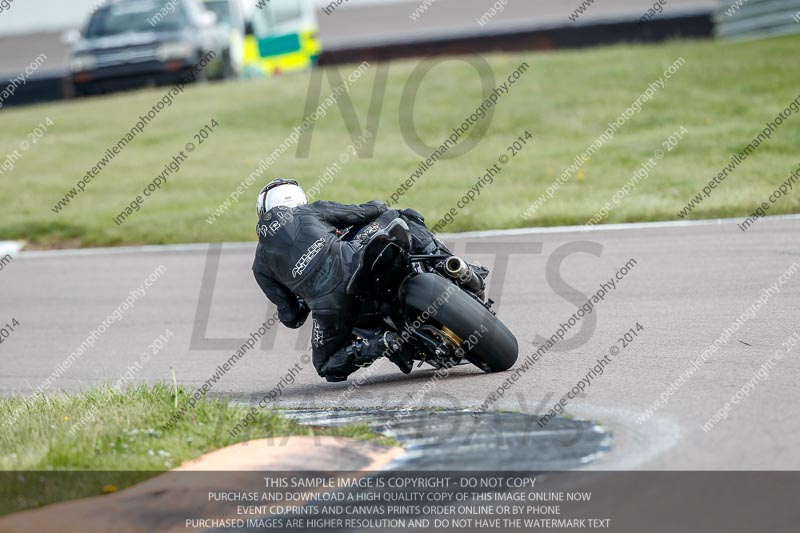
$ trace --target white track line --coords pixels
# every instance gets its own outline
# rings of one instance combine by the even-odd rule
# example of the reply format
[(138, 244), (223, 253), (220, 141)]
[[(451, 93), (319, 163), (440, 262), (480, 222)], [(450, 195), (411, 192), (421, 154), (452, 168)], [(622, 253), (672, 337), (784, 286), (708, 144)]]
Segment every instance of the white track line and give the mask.
[[(437, 234), (441, 238), (472, 238), (540, 234), (558, 233), (610, 231), (640, 229), (647, 229), (717, 225), (741, 222), (742, 217), (732, 218), (649, 222), (633, 223), (605, 224), (590, 226), (569, 226), (535, 227), (500, 230), (477, 231), (449, 234)], [(800, 214), (793, 214), (789, 215), (780, 215), (765, 217), (758, 221), (800, 220)]]
[[(46, 250), (24, 251), (20, 254), (21, 258), (37, 258), (86, 256), (124, 254), (158, 253), (169, 252), (203, 252), (208, 250), (209, 243), (190, 243), (186, 244), (152, 245), (138, 246), (107, 247), (72, 249)], [(247, 247), (255, 249), (256, 241), (248, 242), (220, 243), (225, 247), (238, 247), (242, 248)]]
[[(535, 227), (443, 234), (436, 234), (441, 239), (453, 239), (486, 238), (506, 236), (563, 233), (572, 233), (642, 229), (649, 229), (716, 225), (741, 222), (741, 218), (708, 219), (700, 220), (607, 224), (592, 226), (569, 226)], [(20, 258), (36, 258), (82, 256), (143, 253), (184, 252), (202, 252), (208, 249), (209, 243), (191, 243), (187, 244), (155, 245), (55, 250), (31, 251), (19, 252)], [(231, 242), (221, 243), (224, 248), (245, 249), (255, 249), (256, 240), (249, 242)], [(767, 216), (763, 222), (790, 220), (800, 220), (800, 214)], [(14, 241), (0, 241), (1, 243)]]
[(3, 256), (10, 255), (11, 257), (15, 257), (19, 254), (22, 247), (22, 243), (15, 241), (0, 241), (0, 257), (5, 257)]

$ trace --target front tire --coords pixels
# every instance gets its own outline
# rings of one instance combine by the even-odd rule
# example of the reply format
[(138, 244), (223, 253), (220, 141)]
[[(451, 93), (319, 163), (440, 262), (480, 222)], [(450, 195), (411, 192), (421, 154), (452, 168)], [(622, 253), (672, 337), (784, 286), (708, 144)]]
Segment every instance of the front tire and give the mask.
[[(467, 359), (486, 372), (500, 372), (510, 369), (516, 362), (518, 355), (518, 343), (511, 331), (488, 309), (458, 286), (441, 276), (431, 273), (423, 273), (412, 277), (406, 281), (404, 288), (404, 298), (407, 305), (421, 312), (435, 310), (430, 314), (433, 319), (449, 329), (463, 340), (480, 335), (477, 341), (468, 348)], [(446, 299), (441, 305), (436, 305), (437, 301), (441, 302)]]

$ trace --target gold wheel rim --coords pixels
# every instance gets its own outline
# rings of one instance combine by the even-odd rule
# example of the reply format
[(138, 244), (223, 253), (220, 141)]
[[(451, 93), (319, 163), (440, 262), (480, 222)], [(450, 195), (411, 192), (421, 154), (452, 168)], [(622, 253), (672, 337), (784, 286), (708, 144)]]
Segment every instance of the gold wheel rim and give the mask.
[(441, 330), (443, 334), (459, 347), (460, 347), (463, 342), (455, 333), (446, 326), (442, 326)]

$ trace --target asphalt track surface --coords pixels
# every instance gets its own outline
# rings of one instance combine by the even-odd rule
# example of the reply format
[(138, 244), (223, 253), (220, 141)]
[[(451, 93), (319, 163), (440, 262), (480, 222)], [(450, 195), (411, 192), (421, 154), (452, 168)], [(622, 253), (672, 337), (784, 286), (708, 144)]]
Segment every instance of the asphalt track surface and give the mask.
[[(626, 331), (638, 322), (645, 330), (608, 365), (581, 397), (571, 400), (565, 410), (572, 416), (594, 420), (613, 433), (612, 449), (593, 466), (608, 469), (800, 469), (800, 419), (792, 414), (800, 395), (797, 385), (799, 347), (788, 353), (731, 408), (728, 417), (707, 433), (700, 427), (741, 389), (799, 327), (800, 271), (784, 274), (796, 261), (800, 267), (800, 216), (763, 218), (744, 234), (733, 221), (628, 225), (597, 229), (551, 228), (481, 234), (465, 234), (447, 239), (456, 253), (494, 268), (492, 290), (500, 298), (499, 315), (520, 340), (521, 358), (533, 352), (535, 335), (551, 336), (577, 309), (573, 302), (592, 294), (633, 257), (637, 263), (595, 309), (596, 324), (584, 344), (565, 352), (550, 351), (519, 379), (492, 408), (541, 413), (571, 389)], [(0, 394), (31, 393), (161, 264), (163, 275), (49, 389), (72, 391), (121, 378), (167, 327), (174, 333), (165, 348), (130, 374), (136, 381), (171, 382), (171, 367), (181, 384), (200, 387), (271, 312), (250, 273), (254, 243), (222, 245), (216, 273), (208, 245), (21, 253), (0, 270), (0, 324), (15, 318), (21, 324), (0, 346)], [(478, 407), (511, 373), (488, 375), (465, 365), (420, 397), (417, 392), (429, 382), (433, 371), (417, 370), (410, 376), (401, 375), (388, 361), (381, 361), (355, 392), (347, 393), (348, 384), (326, 384), (301, 357), (307, 353), (308, 327), (298, 332), (276, 326), (265, 350), (255, 347), (215, 384), (210, 392), (252, 401), (275, 389), (296, 364), (301, 368), (293, 383), (283, 386), (273, 405), (284, 407)], [(635, 420), (652, 403), (782, 275), (786, 281), (736, 331), (645, 423)], [(204, 324), (201, 292), (211, 296), (205, 338), (226, 340), (190, 342), (198, 315)], [(511, 249), (504, 283), (497, 283), (502, 254), (486, 253)], [(212, 274), (217, 276), (212, 292), (208, 284)], [(564, 338), (578, 332), (579, 322)], [(563, 256), (560, 269), (553, 266)]]

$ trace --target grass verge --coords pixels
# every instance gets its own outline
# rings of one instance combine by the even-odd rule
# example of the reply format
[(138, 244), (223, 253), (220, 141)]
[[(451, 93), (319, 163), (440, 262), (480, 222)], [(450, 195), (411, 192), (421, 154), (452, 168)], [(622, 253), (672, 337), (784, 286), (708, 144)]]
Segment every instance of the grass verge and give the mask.
[[(16, 420), (0, 432), (0, 471), (0, 479), (0, 515), (60, 501), (97, 495), (122, 489), (211, 451), (249, 439), (301, 435), (327, 435), (369, 440), (388, 445), (397, 443), (373, 433), (364, 425), (323, 428), (303, 426), (273, 411), (262, 410), (257, 413), (248, 435), (230, 436), (228, 429), (238, 423), (250, 408), (243, 406), (231, 406), (224, 400), (203, 398), (183, 417), (166, 430), (164, 425), (175, 411), (175, 395), (167, 385), (141, 385), (120, 393), (108, 386), (72, 395), (41, 397), (28, 404), (21, 398), (0, 398), (0, 420)], [(88, 471), (103, 472), (104, 476), (92, 475), (47, 476), (46, 491), (30, 490), (42, 486), (39, 472), (54, 471)], [(178, 406), (189, 397), (189, 391), (178, 389)], [(75, 424), (81, 419), (94, 418), (89, 424)]]
[[(336, 105), (314, 127), (307, 158), (291, 147), (211, 225), (206, 219), (302, 121), (311, 75), (307, 73), (271, 79), (190, 87), (163, 111), (58, 215), (50, 209), (102, 157), (105, 151), (165, 94), (165, 88), (3, 111), (4, 126), (0, 132), (0, 159), (16, 150), (37, 125), (48, 119), (54, 124), (0, 176), (0, 239), (26, 239), (40, 247), (255, 240), (253, 200), (261, 184), (278, 175), (298, 178), (310, 188), (328, 168), (340, 167), (318, 196), (348, 203), (387, 198), (417, 167), (421, 157), (404, 140), (412, 119), (421, 140), (436, 147), (482, 102), (481, 88), (475, 68), (457, 57), (441, 60), (419, 84), (413, 108), (400, 106), (404, 92), (414, 93), (410, 80), (419, 60), (399, 61), (379, 67), (389, 69), (372, 156), (340, 162), (352, 139)], [(439, 161), (401, 201), (422, 211), (433, 226), (526, 129), (536, 137), (444, 231), (585, 223), (617, 192), (672, 133), (684, 126), (689, 132), (603, 222), (671, 220), (775, 115), (797, 96), (800, 85), (800, 35), (756, 41), (680, 41), (657, 45), (624, 45), (543, 53), (493, 54), (485, 57), (499, 82), (524, 61), (532, 67), (497, 105), (483, 141), (463, 156)], [(695, 210), (689, 218), (748, 215), (798, 165), (797, 140), (800, 136), (800, 117), (794, 115)], [(526, 220), (521, 214), (626, 108), (680, 56), (686, 64), (543, 207)], [(220, 125), (168, 181), (119, 227), (112, 220), (136, 197), (213, 117)], [(349, 91), (360, 128), (364, 127), (371, 103), (382, 100), (375, 84), (376, 64)], [(800, 196), (794, 192), (771, 207), (770, 214), (800, 212)], [(321, 98), (331, 94), (328, 79), (323, 79)], [(346, 64), (338, 69), (344, 77), (355, 68)]]

